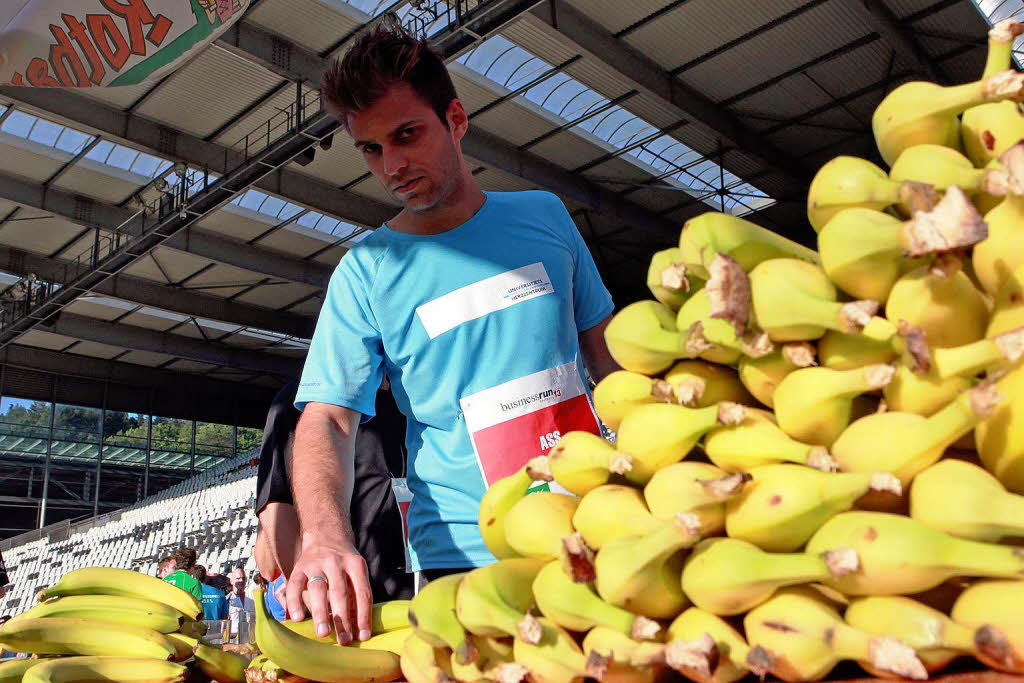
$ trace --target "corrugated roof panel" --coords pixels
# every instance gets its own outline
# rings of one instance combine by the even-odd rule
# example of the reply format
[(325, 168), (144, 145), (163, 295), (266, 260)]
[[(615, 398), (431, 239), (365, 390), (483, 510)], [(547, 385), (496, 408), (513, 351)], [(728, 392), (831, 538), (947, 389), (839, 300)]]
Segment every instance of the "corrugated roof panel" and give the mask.
[(246, 15), (245, 18), (306, 48), (319, 54), (348, 34), (359, 25), (357, 21), (336, 9), (332, 9), (327, 2), (315, 0), (264, 0), (256, 4)]
[(499, 97), (495, 92), (491, 84), (485, 84), (471, 71), (462, 65), (457, 63), (449, 64), (449, 70), (459, 98), (468, 114), (472, 114), (479, 109), (489, 104)]
[(588, 58), (583, 58), (567, 66), (564, 71), (609, 98), (613, 99), (635, 89), (631, 81), (621, 75), (615, 70), (596, 60)]
[(37, 329), (32, 329), (18, 337), (15, 341), (17, 343), (44, 349), (57, 350), (63, 349), (76, 340), (72, 338), (47, 332)]
[(314, 297), (287, 309), (292, 313), (301, 315), (314, 316), (318, 315), (320, 309), (323, 303), (321, 298), (318, 297)]
[(794, 125), (772, 134), (770, 138), (773, 143), (782, 148), (789, 150), (798, 156), (802, 156), (811, 151), (824, 145), (834, 144), (850, 136), (850, 132), (835, 131), (814, 127)]
[(75, 93), (109, 104), (121, 110), (126, 110), (155, 85), (151, 82), (146, 82), (128, 86), (76, 89)]
[(512, 192), (535, 189), (539, 189), (536, 185), (516, 176), (508, 174), (496, 169), (490, 168), (476, 176), (482, 188), (488, 191), (501, 192)]
[(259, 282), (267, 277), (266, 275), (236, 267), (218, 263), (218, 264), (188, 281), (188, 287), (206, 293), (216, 293), (220, 296), (230, 296), (239, 292), (246, 288)]
[(207, 136), (263, 95), (281, 79), (277, 76), (253, 63), (214, 45), (181, 69), (141, 106), (138, 113), (200, 136)]
[(112, 346), (105, 344), (90, 341), (80, 340), (69, 352), (79, 355), (98, 358), (110, 359), (122, 353), (126, 350), (122, 347)]
[(926, 9), (934, 4), (935, 0), (886, 0), (887, 6), (901, 19), (918, 12)]
[[(950, 34), (954, 36), (987, 34), (989, 25), (985, 18), (970, 0), (966, 0), (919, 19), (913, 23), (913, 30)], [(944, 52), (954, 47), (957, 43), (947, 42)]]
[(150, 309), (153, 314), (148, 313), (146, 308), (142, 310), (131, 314), (125, 317), (121, 322), (125, 324), (144, 328), (152, 330), (165, 331), (178, 324), (179, 321), (162, 315), (157, 315), (155, 310)]
[(328, 150), (324, 150), (317, 147), (314, 160), (304, 167), (294, 162), (288, 165), (290, 169), (319, 178), (337, 186), (342, 186), (359, 177), (367, 171), (365, 163), (360, 152), (354, 148), (352, 138), (346, 133), (339, 131), (335, 133), (332, 147)]
[(161, 365), (172, 359), (170, 355), (145, 351), (133, 350), (118, 359), (119, 361), (154, 367)]
[(105, 297), (98, 297), (94, 295), (86, 294), (65, 307), (65, 311), (103, 320), (110, 321), (121, 315), (124, 311), (118, 308), (111, 306), (103, 301), (110, 301)]
[(281, 284), (264, 285), (236, 298), (237, 301), (275, 309), (283, 307), (296, 300), (313, 292), (315, 288), (306, 285), (295, 283), (285, 283)]
[(84, 229), (59, 219), (47, 218), (45, 213), (23, 208), (15, 218), (0, 227), (0, 244), (12, 246), (39, 254), (50, 255)]
[(368, 177), (349, 188), (352, 191), (379, 201), (384, 202), (393, 203), (394, 200), (389, 196), (379, 182), (374, 177)]
[(144, 182), (133, 183), (115, 176), (111, 173), (104, 173), (95, 168), (89, 168), (87, 164), (79, 162), (70, 168), (58, 181), (54, 186), (110, 203), (118, 204), (135, 192)]
[(529, 152), (551, 161), (564, 168), (572, 169), (587, 163), (607, 153), (607, 149), (598, 146), (578, 136), (563, 132), (539, 143), (529, 148)]
[(280, 230), (270, 235), (257, 243), (262, 248), (272, 249), (292, 256), (301, 257), (314, 252), (351, 233), (353, 229), (341, 227), (337, 236), (323, 235), (324, 239), (320, 239), (286, 230)]
[(267, 230), (277, 222), (273, 220), (268, 216), (266, 221), (256, 219), (247, 215), (242, 215), (238, 212), (222, 208), (199, 221), (197, 226), (210, 231), (219, 233), (241, 241), (246, 241), (253, 238)]
[(532, 140), (548, 131), (557, 125), (548, 117), (532, 111), (522, 104), (516, 101), (507, 101), (471, 119), (471, 124), (496, 135), (516, 146), (521, 145)]
[(16, 143), (16, 139), (8, 138), (12, 144), (5, 142), (0, 142), (0, 159), (3, 159), (3, 168), (9, 172), (14, 172), (23, 177), (38, 181), (44, 181), (64, 164), (64, 160), (56, 157), (64, 155), (56, 150), (52, 156), (44, 156), (28, 149), (31, 143), (24, 141), (24, 145)]
[[(179, 281), (191, 275), (211, 262), (210, 260), (185, 252), (163, 247), (157, 247), (148, 258), (143, 258), (136, 262), (137, 266), (142, 267), (148, 263), (150, 267), (145, 269), (151, 279), (165, 281), (164, 274), (173, 282)], [(155, 262), (159, 262), (159, 269)]]
[(634, 0), (630, 2), (623, 2), (619, 0), (568, 0), (568, 4), (572, 5), (578, 10), (585, 13), (612, 33), (616, 32), (648, 16), (670, 4), (668, 0)]
[[(280, 87), (280, 91), (227, 128), (215, 138), (216, 143), (224, 145), (244, 148), (244, 138), (248, 135), (262, 126), (266, 126), (267, 122), (272, 119), (277, 123), (276, 117), (296, 101), (295, 85), (288, 83), (283, 84), (279, 78), (275, 83), (270, 83), (269, 88)], [(312, 90), (304, 85), (303, 89), (304, 97)], [(255, 133), (249, 138), (255, 141)]]
[(745, 116), (749, 114), (766, 116), (772, 119), (788, 120), (801, 115), (809, 111), (831, 103), (833, 99), (806, 78), (788, 79), (747, 98), (737, 108), (740, 115)]
[(206, 363), (190, 360), (178, 359), (164, 368), (173, 371), (177, 371), (191, 373), (204, 373), (219, 367), (213, 364)]
[[(834, 95), (838, 97), (884, 80), (888, 71), (891, 52), (887, 46), (879, 40), (807, 70), (812, 78), (822, 84)], [(807, 81), (808, 77), (797, 74), (785, 82), (802, 80)]]
[(504, 29), (500, 34), (536, 56), (540, 57), (552, 65), (560, 64), (577, 55), (576, 46), (544, 22), (530, 15), (528, 15)]

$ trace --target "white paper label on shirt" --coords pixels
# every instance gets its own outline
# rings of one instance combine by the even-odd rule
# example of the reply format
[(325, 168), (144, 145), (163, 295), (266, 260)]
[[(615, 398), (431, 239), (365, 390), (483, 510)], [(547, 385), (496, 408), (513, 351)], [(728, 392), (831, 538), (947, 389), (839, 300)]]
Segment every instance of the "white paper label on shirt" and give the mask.
[(600, 435), (599, 424), (578, 371), (576, 361), (568, 363), (489, 388), (460, 399), (463, 414), (486, 486), (514, 473), (533, 457), (545, 454), (569, 431), (587, 431)]
[(417, 307), (416, 312), (428, 335), (432, 339), (464, 323), (537, 297), (555, 292), (542, 261), (487, 278), (455, 290)]

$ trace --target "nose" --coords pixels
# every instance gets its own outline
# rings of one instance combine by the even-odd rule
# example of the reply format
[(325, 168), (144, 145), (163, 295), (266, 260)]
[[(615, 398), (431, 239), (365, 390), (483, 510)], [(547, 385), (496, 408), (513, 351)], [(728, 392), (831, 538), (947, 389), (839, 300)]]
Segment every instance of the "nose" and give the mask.
[(405, 155), (397, 148), (390, 146), (385, 146), (382, 152), (383, 170), (389, 176), (399, 176), (408, 165), (408, 161)]

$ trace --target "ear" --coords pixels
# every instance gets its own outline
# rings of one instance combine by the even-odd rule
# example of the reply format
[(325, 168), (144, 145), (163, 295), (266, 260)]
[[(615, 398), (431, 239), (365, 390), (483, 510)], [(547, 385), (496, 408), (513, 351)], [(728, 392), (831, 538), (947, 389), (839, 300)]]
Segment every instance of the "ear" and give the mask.
[(446, 116), (449, 129), (456, 141), (460, 141), (466, 133), (469, 125), (468, 116), (463, 105), (460, 100), (456, 98), (449, 103)]

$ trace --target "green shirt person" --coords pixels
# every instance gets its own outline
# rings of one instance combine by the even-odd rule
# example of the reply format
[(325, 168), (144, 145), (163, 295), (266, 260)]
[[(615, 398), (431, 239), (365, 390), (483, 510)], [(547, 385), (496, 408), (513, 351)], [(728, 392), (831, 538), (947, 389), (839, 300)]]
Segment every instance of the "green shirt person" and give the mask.
[(159, 575), (163, 580), (188, 592), (201, 602), (202, 598), (202, 589), (201, 584), (196, 578), (192, 576), (191, 571), (196, 563), (196, 551), (192, 548), (183, 547), (174, 552), (171, 556), (163, 558), (160, 563)]
[(184, 570), (179, 569), (166, 576), (163, 580), (188, 592), (201, 601), (203, 596), (202, 589), (200, 582)]

